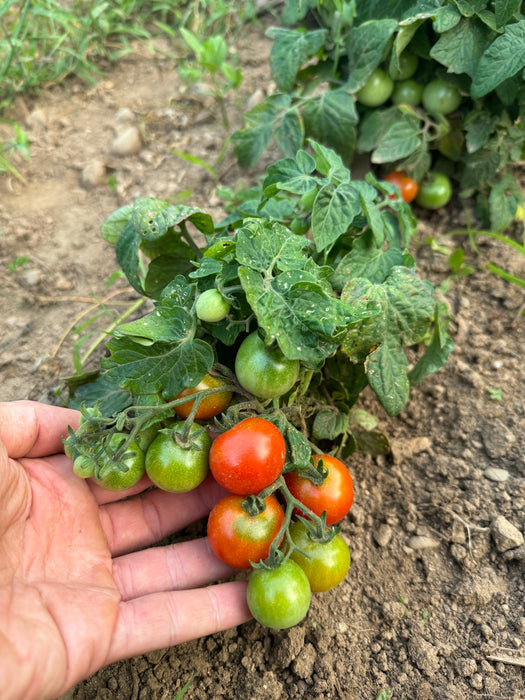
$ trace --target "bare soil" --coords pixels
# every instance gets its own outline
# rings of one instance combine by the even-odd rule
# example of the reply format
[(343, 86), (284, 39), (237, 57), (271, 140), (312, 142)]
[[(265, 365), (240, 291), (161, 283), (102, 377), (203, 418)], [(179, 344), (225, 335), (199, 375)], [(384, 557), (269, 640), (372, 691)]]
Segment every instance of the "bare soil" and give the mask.
[[(398, 418), (388, 418), (370, 395), (363, 399), (391, 440), (391, 455), (374, 458), (358, 453), (348, 462), (356, 484), (356, 501), (342, 528), (354, 559), (346, 580), (336, 590), (316, 596), (306, 621), (287, 631), (271, 631), (252, 621), (236, 629), (109, 666), (65, 694), (68, 699), (171, 700), (191, 678), (186, 700), (235, 699), (375, 700), (382, 690), (407, 700), (525, 699), (525, 545), (525, 384), (523, 292), (481, 269), (489, 259), (524, 277), (523, 262), (506, 246), (486, 239), (477, 251), (458, 238), (475, 270), (472, 274), (452, 282), (446, 297), (453, 314), (452, 333), (457, 346), (447, 367), (414, 388), (410, 403)], [(105, 69), (105, 78), (90, 90), (73, 81), (44, 90), (36, 99), (20, 99), (11, 116), (23, 122), (31, 138), (32, 161), (15, 161), (25, 181), (0, 178), (0, 256), (3, 333), (0, 342), (1, 400), (28, 398), (59, 404), (62, 378), (73, 373), (73, 349), (87, 352), (96, 335), (79, 344), (78, 339), (112, 321), (109, 317), (83, 328), (103, 299), (117, 313), (127, 309), (135, 298), (123, 279), (107, 288), (108, 277), (117, 269), (113, 248), (99, 237), (100, 224), (114, 209), (142, 195), (199, 205), (218, 219), (223, 216), (216, 182), (233, 187), (250, 182), (229, 151), (217, 166), (218, 181), (203, 167), (184, 161), (172, 151), (185, 151), (215, 166), (227, 134), (213, 100), (183, 86), (174, 61), (137, 46), (136, 52)], [(447, 258), (424, 243), (429, 236), (438, 244), (453, 245), (446, 233), (462, 224), (464, 212), (458, 204), (431, 216), (417, 210), (421, 226), (414, 250), (422, 274), (438, 285), (448, 277)], [(272, 89), (268, 66), (269, 41), (253, 30), (237, 47), (245, 73), (242, 88), (229, 102), (230, 130), (239, 124), (244, 103)], [(131, 125), (140, 129), (136, 153), (114, 154), (114, 138)]]

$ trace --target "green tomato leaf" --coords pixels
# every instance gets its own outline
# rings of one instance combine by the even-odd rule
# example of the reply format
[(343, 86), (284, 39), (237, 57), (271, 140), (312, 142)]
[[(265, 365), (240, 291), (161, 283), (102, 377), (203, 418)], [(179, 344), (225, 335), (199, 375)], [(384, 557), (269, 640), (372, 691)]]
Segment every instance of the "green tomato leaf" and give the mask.
[(158, 342), (163, 343), (178, 342), (193, 334), (194, 322), (190, 313), (182, 307), (171, 306), (162, 306), (157, 303), (157, 307), (153, 312), (137, 320), (119, 326), (113, 331), (114, 338), (130, 337), (136, 342), (146, 346)]
[(482, 97), (497, 87), (500, 83), (513, 76), (525, 67), (525, 18), (513, 24), (507, 25), (503, 33), (494, 40), (482, 55), (474, 74), (471, 89), (471, 96), (475, 99)]
[(465, 73), (473, 78), (481, 57), (490, 40), (492, 34), (489, 29), (476, 18), (463, 20), (454, 27), (441, 35), (430, 51), (430, 56), (440, 63), (448, 68), (448, 72), (459, 74)]
[(285, 92), (291, 92), (294, 86), (296, 75), (303, 64), (317, 53), (324, 46), (326, 37), (326, 30), (320, 29), (306, 32), (298, 30), (291, 30), (279, 27), (271, 27), (266, 34), (275, 41), (270, 53), (270, 69), (279, 89)]
[(417, 384), (428, 375), (436, 371), (446, 364), (448, 358), (454, 347), (454, 343), (448, 334), (449, 316), (448, 307), (443, 303), (436, 305), (432, 338), (424, 353), (408, 375), (409, 380), (411, 385)]
[(342, 435), (346, 432), (348, 425), (348, 415), (333, 409), (321, 408), (315, 417), (312, 428), (312, 433), (314, 440), (335, 440), (338, 436)]
[(131, 217), (133, 208), (133, 204), (128, 204), (119, 208), (111, 213), (102, 224), (101, 231), (102, 238), (112, 244), (116, 244), (120, 235)]
[(180, 205), (169, 205), (168, 203), (151, 198), (144, 198), (136, 201), (132, 210), (132, 216), (133, 226), (142, 240), (153, 241), (158, 239), (165, 234), (168, 229), (189, 220), (203, 233), (211, 234), (214, 230), (213, 221), (210, 216), (197, 208)]
[(294, 157), (303, 144), (304, 140), (304, 128), (297, 109), (289, 109), (283, 116), (281, 120), (277, 122), (273, 132), (273, 138), (278, 147), (283, 154), (290, 157)]
[(398, 22), (394, 19), (374, 19), (353, 27), (347, 33), (345, 42), (348, 64), (349, 77), (345, 86), (353, 93), (364, 85), (374, 70), (381, 62), (386, 48), (392, 36), (398, 28)]
[(333, 89), (325, 92), (306, 101), (303, 108), (303, 116), (306, 136), (331, 148), (342, 157), (345, 162), (350, 162), (354, 153), (357, 136), (357, 128), (358, 118), (354, 98), (344, 89)]
[(340, 155), (335, 151), (309, 138), (309, 142), (314, 152), (314, 158), (316, 166), (316, 170), (322, 175), (326, 177), (330, 180), (337, 183), (348, 182), (350, 179), (350, 171), (344, 164)]
[(338, 326), (345, 326), (350, 320), (339, 300), (328, 295), (325, 291), (309, 274), (299, 270), (291, 270), (271, 279), (253, 270), (241, 267), (239, 271), (239, 276), (248, 301), (257, 318), (258, 324), (266, 333), (267, 342), (277, 341), (283, 353), (290, 359), (301, 359), (308, 367), (316, 367), (337, 348), (337, 340), (334, 335)]
[(169, 344), (160, 342), (147, 346), (138, 344), (128, 337), (111, 339), (107, 345), (111, 357), (103, 359), (103, 367), (107, 369), (106, 376), (108, 381), (130, 391), (134, 394), (150, 394), (161, 390), (168, 397), (174, 397), (186, 386), (195, 386), (212, 367), (214, 360), (213, 350), (209, 344), (199, 339), (192, 339), (191, 334), (178, 342)]
[(398, 113), (398, 118), (386, 128), (382, 135), (378, 145), (372, 152), (371, 159), (372, 163), (390, 163), (406, 157), (410, 155), (420, 147), (422, 143), (421, 134), (421, 124), (419, 119), (413, 115)]
[(405, 406), (409, 397), (410, 385), (408, 379), (408, 361), (400, 344), (391, 336), (387, 336), (382, 344), (369, 354), (365, 362), (365, 368), (369, 384), (376, 394), (389, 416), (397, 415)]
[(311, 244), (306, 238), (291, 233), (289, 229), (275, 221), (254, 219), (247, 222), (245, 226), (237, 232), (236, 258), (239, 263), (244, 266), (260, 272), (269, 274), (274, 270), (302, 269), (305, 264)]
[(306, 152), (300, 149), (294, 158), (286, 158), (278, 161), (270, 166), (267, 171), (267, 175), (263, 183), (263, 192), (265, 196), (270, 197), (274, 196), (280, 190), (302, 195), (309, 191), (317, 185), (317, 179), (310, 174), (315, 170), (315, 160)]
[(146, 295), (152, 298), (158, 298), (161, 294), (163, 289), (178, 275), (188, 274), (189, 271), (193, 269), (191, 262), (194, 257), (194, 252), (185, 244), (179, 245), (179, 252), (166, 255), (160, 255), (150, 262), (144, 284), (144, 291)]
[(354, 219), (361, 211), (361, 200), (359, 191), (349, 182), (344, 182), (338, 185), (331, 182), (321, 188), (315, 200), (312, 212), (312, 232), (316, 248), (320, 252), (331, 246), (349, 227)]
[(420, 279), (413, 270), (400, 266), (395, 268), (382, 284), (374, 284), (362, 278), (351, 280), (343, 290), (341, 298), (351, 304), (356, 303), (362, 306), (374, 304), (379, 310), (378, 315), (363, 319), (349, 329), (340, 348), (352, 361), (365, 362), (366, 377), (389, 415), (395, 415), (402, 409), (408, 399), (410, 383), (408, 377), (408, 362), (402, 345), (412, 345), (421, 341), (434, 317), (434, 306), (432, 286), (429, 282)]
[(335, 269), (331, 282), (335, 289), (341, 290), (351, 278), (364, 278), (376, 284), (382, 283), (395, 266), (403, 265), (403, 254), (399, 248), (391, 247), (386, 249), (382, 246), (376, 246), (371, 232), (367, 231), (357, 238), (351, 251), (344, 256)]

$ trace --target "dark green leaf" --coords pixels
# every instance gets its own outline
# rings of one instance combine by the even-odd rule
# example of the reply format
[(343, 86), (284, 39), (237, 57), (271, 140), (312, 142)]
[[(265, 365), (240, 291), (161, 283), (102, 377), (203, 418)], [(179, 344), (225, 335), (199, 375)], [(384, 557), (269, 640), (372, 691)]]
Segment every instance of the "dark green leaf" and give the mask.
[(144, 345), (151, 345), (156, 342), (164, 343), (181, 342), (189, 337), (193, 329), (193, 320), (191, 314), (183, 307), (157, 305), (156, 309), (148, 315), (134, 321), (118, 326), (114, 332), (114, 338), (121, 338), (125, 336), (132, 337), (135, 342)]
[(477, 18), (464, 20), (448, 31), (442, 34), (432, 48), (430, 56), (448, 68), (449, 72), (458, 74), (465, 73), (473, 77), (476, 71), (480, 58), (488, 44), (492, 33)]
[(307, 136), (333, 149), (342, 157), (345, 162), (350, 162), (354, 152), (357, 135), (356, 125), (358, 118), (353, 97), (345, 89), (333, 89), (325, 92), (307, 101), (303, 108), (303, 117)]
[(525, 18), (514, 24), (507, 25), (503, 34), (497, 37), (484, 52), (480, 60), (474, 75), (471, 90), (472, 98), (479, 98), (487, 94), (505, 80), (511, 77), (524, 68), (525, 64)]
[(405, 406), (409, 397), (410, 385), (408, 379), (408, 362), (405, 354), (399, 342), (391, 335), (387, 335), (382, 344), (369, 354), (365, 362), (365, 369), (369, 383), (388, 414), (392, 416), (398, 414)]
[(285, 113), (281, 120), (275, 126), (273, 135), (275, 142), (282, 153), (287, 156), (294, 157), (298, 150), (302, 147), (304, 140), (304, 128), (297, 109), (291, 109)]
[(307, 258), (307, 253), (311, 244), (304, 238), (291, 233), (288, 229), (277, 222), (269, 220), (250, 220), (237, 234), (236, 256), (239, 263), (244, 266), (263, 273), (271, 272), (275, 268), (282, 270), (303, 268)]
[(272, 75), (280, 90), (290, 93), (293, 88), (297, 73), (303, 64), (312, 57), (324, 46), (326, 35), (326, 30), (322, 29), (305, 32), (298, 30), (291, 30), (278, 27), (271, 27), (266, 34), (275, 41), (270, 54), (270, 66)]
[(152, 298), (158, 298), (165, 287), (178, 275), (184, 275), (194, 268), (190, 263), (194, 256), (194, 252), (186, 245), (184, 244), (179, 247), (180, 252), (168, 255), (161, 255), (152, 260), (149, 266), (144, 285), (145, 294)]
[(317, 185), (317, 179), (311, 175), (315, 168), (315, 161), (309, 154), (304, 151), (300, 150), (294, 158), (286, 158), (278, 161), (270, 166), (267, 171), (267, 176), (263, 183), (263, 189), (265, 196), (273, 196), (280, 190), (282, 190), (296, 194), (303, 194), (309, 191)]
[(361, 201), (358, 190), (350, 183), (344, 182), (338, 185), (332, 182), (320, 189), (313, 206), (312, 217), (312, 231), (316, 249), (320, 252), (329, 247), (348, 229), (355, 217), (361, 210)]
[(440, 304), (436, 306), (434, 321), (434, 327), (431, 341), (423, 355), (408, 375), (411, 386), (418, 383), (429, 374), (436, 371), (446, 364), (448, 358), (454, 347), (454, 344), (447, 332), (449, 320), (449, 313), (446, 304)]
[(149, 346), (143, 346), (134, 342), (131, 338), (117, 338), (110, 340), (107, 346), (111, 353), (110, 358), (103, 359), (103, 365), (107, 370), (106, 375), (109, 381), (136, 394), (149, 394), (162, 391), (169, 397), (174, 397), (186, 386), (195, 386), (213, 366), (214, 354), (210, 345), (199, 339), (192, 339), (191, 335), (177, 344), (155, 343)]
[(345, 86), (351, 91), (355, 92), (364, 85), (374, 70), (381, 63), (386, 48), (392, 36), (399, 26), (395, 19), (375, 19), (351, 28), (347, 34), (345, 43), (347, 56), (349, 77)]
[(345, 434), (348, 424), (348, 415), (333, 409), (323, 408), (316, 414), (312, 428), (312, 435), (315, 440), (334, 440), (340, 435)]
[(350, 181), (350, 172), (343, 162), (341, 156), (332, 149), (326, 147), (314, 140), (309, 140), (313, 152), (317, 171), (329, 179), (337, 183)]
[(376, 246), (370, 233), (365, 233), (357, 238), (351, 251), (344, 256), (337, 266), (331, 281), (335, 289), (342, 289), (351, 278), (364, 278), (376, 284), (383, 282), (394, 266), (403, 265), (403, 256), (401, 250), (397, 248), (385, 248)]
[(101, 227), (101, 232), (102, 238), (112, 244), (116, 244), (117, 241), (122, 231), (131, 217), (133, 208), (133, 204), (128, 204), (119, 208), (110, 214), (103, 223)]
[(382, 432), (361, 430), (357, 428), (352, 428), (352, 434), (356, 442), (356, 448), (363, 452), (372, 455), (385, 455), (389, 454), (390, 450), (388, 439)]
[(382, 135), (379, 145), (372, 151), (371, 160), (374, 163), (391, 163), (406, 157), (410, 155), (420, 147), (422, 142), (421, 137), (421, 124), (419, 119), (413, 115), (403, 114), (399, 113), (397, 119), (389, 125)]

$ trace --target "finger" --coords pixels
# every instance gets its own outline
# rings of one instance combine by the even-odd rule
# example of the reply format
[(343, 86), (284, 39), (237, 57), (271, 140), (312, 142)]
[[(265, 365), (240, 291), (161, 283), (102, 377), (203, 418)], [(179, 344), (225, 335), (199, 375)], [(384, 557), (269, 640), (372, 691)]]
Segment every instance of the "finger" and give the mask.
[(101, 523), (107, 538), (110, 551), (116, 556), (139, 549), (157, 542), (167, 535), (179, 530), (209, 514), (211, 507), (226, 493), (209, 474), (201, 485), (188, 493), (180, 494), (171, 493), (156, 488), (129, 499), (101, 506), (99, 510)]
[(107, 663), (161, 649), (228, 629), (248, 621), (251, 617), (246, 601), (246, 581), (234, 581), (198, 589), (151, 594), (121, 604)]
[(42, 457), (64, 452), (62, 440), (68, 433), (67, 429), (69, 424), (75, 430), (78, 426), (80, 412), (71, 409), (43, 404), (33, 401), (0, 402), (0, 439), (6, 446), (9, 456), (15, 459), (23, 457)]
[(127, 489), (118, 491), (112, 491), (99, 486), (92, 478), (86, 479), (96, 501), (100, 505), (106, 505), (112, 503), (116, 503), (135, 495), (145, 492), (153, 486), (153, 484), (147, 475), (144, 475), (137, 484)]
[(156, 547), (125, 555), (113, 560), (113, 576), (124, 601), (156, 592), (197, 588), (227, 577), (239, 572), (221, 561), (211, 550), (207, 537), (161, 547)]

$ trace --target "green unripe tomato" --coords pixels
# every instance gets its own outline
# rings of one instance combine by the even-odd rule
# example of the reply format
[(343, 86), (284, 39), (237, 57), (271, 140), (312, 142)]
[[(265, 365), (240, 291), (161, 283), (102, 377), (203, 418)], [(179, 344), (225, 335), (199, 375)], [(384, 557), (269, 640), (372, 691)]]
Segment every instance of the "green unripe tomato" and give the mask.
[(415, 73), (419, 64), (419, 60), (417, 56), (409, 52), (405, 51), (398, 57), (399, 66), (399, 70), (395, 76), (393, 76), (396, 80), (403, 81), (407, 80), (412, 77)]
[(460, 128), (454, 128), (438, 142), (438, 151), (443, 155), (453, 161), (459, 161), (462, 157), (465, 141), (465, 137)]
[[(136, 440), (132, 440), (126, 448), (125, 452), (120, 461), (126, 468), (126, 470), (122, 469), (108, 461), (106, 464), (102, 464), (100, 474), (97, 478), (93, 474), (93, 481), (98, 485), (105, 489), (113, 491), (120, 491), (130, 488), (140, 481), (145, 472), (145, 458), (144, 453), (139, 444)], [(114, 451), (118, 450), (120, 446), (128, 437), (125, 433), (114, 433), (109, 440), (109, 450)]]
[(416, 203), (424, 208), (434, 210), (438, 209), (446, 205), (450, 200), (452, 193), (452, 185), (450, 180), (445, 174), (438, 172), (428, 172), (425, 180), (420, 183), (418, 193), (416, 197)]
[(247, 601), (250, 611), (256, 620), (262, 624), (273, 629), (286, 629), (299, 623), (307, 614), (311, 600), (311, 591), (307, 576), (298, 564), (291, 560), (287, 560), (274, 569), (266, 569), (262, 568), (253, 570), (248, 581), (247, 596)]
[[(161, 489), (176, 493), (185, 493), (194, 489), (204, 480), (209, 471), (208, 457), (212, 441), (208, 433), (199, 425), (194, 423), (190, 431), (190, 438), (194, 442), (188, 447), (183, 447), (174, 440), (171, 434), (160, 432), (147, 449), (145, 461), (146, 472), (153, 483)], [(184, 428), (184, 422), (180, 421), (174, 426), (182, 432)], [(201, 431), (197, 436), (191, 435)]]
[(430, 113), (446, 115), (456, 110), (459, 106), (461, 102), (461, 95), (457, 88), (442, 80), (437, 79), (430, 82), (424, 87), (422, 97), (422, 102), (425, 109)]
[(416, 106), (421, 102), (423, 91), (423, 87), (415, 81), (408, 79), (410, 80), (401, 81), (396, 83), (392, 95), (392, 102), (397, 105), (400, 104), (406, 104)]
[(291, 389), (297, 380), (299, 372), (299, 361), (287, 359), (279, 348), (268, 349), (256, 330), (244, 339), (238, 350), (235, 361), (235, 374), (242, 387), (260, 399), (275, 398), (284, 394)]
[(230, 309), (230, 305), (223, 297), (217, 289), (208, 289), (200, 294), (197, 299), (195, 308), (197, 316), (200, 320), (211, 323), (223, 320), (228, 314)]
[(308, 212), (312, 210), (315, 199), (318, 191), (316, 186), (309, 191), (303, 194), (300, 199), (300, 204), (303, 211)]
[(310, 229), (310, 225), (307, 217), (296, 217), (292, 219), (289, 225), (292, 232), (298, 235), (303, 235), (307, 233)]
[(394, 89), (394, 83), (391, 77), (384, 72), (381, 68), (376, 68), (371, 75), (365, 84), (356, 94), (357, 100), (362, 104), (369, 107), (376, 107), (381, 105), (389, 99)]
[(339, 533), (328, 542), (316, 542), (310, 535), (307, 528), (301, 520), (291, 523), (289, 530), (291, 538), (298, 549), (293, 549), (290, 556), (304, 571), (309, 581), (312, 593), (324, 592), (337, 586), (345, 577), (349, 569), (351, 560), (349, 548)]

